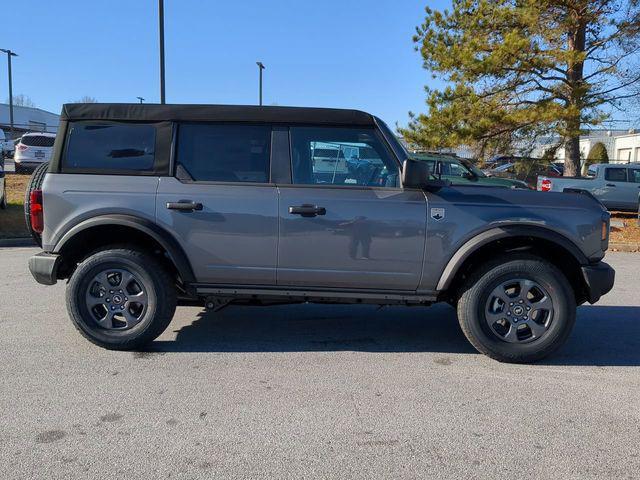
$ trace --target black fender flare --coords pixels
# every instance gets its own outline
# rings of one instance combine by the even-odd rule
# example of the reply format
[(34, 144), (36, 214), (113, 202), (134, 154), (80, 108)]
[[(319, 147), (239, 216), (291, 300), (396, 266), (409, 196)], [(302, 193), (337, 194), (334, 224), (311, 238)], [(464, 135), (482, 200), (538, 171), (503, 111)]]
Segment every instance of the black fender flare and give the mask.
[(530, 225), (514, 225), (491, 228), (475, 235), (474, 237), (466, 241), (455, 253), (448, 262), (441, 275), (436, 288), (437, 291), (443, 291), (449, 288), (459, 269), (472, 254), (484, 246), (494, 241), (505, 238), (514, 237), (530, 237), (542, 239), (555, 243), (562, 247), (572, 254), (572, 255), (580, 265), (586, 265), (590, 262), (587, 257), (578, 247), (574, 242), (565, 236), (545, 227)]
[(175, 238), (165, 230), (150, 220), (130, 215), (120, 214), (106, 214), (89, 218), (71, 227), (56, 243), (52, 253), (57, 253), (61, 251), (65, 245), (70, 241), (78, 234), (86, 230), (97, 226), (108, 225), (116, 225), (129, 227), (137, 230), (153, 238), (158, 244), (164, 248), (172, 261), (185, 284), (195, 283), (195, 276), (187, 256), (182, 248)]

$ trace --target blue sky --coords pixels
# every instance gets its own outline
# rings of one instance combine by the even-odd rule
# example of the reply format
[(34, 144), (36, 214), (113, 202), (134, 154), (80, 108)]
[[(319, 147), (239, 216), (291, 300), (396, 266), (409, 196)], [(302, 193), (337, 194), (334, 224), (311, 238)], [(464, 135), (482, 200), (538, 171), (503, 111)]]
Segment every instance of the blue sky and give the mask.
[[(265, 63), (264, 104), (358, 108), (378, 115), (390, 124), (407, 122), (407, 111), (424, 111), (424, 84), (433, 81), (422, 68), (419, 54), (414, 51), (411, 37), (424, 15), (425, 0), (262, 0), (209, 1), (187, 0), (165, 0), (167, 103), (216, 103), (249, 104), (257, 102), (257, 59)], [(26, 94), (41, 108), (58, 113), (62, 104), (89, 95), (106, 102), (129, 102), (141, 95), (150, 102), (159, 102), (157, 36), (157, 0), (72, 0), (50, 1), (22, 0), (14, 10), (15, 19), (4, 23), (0, 35), (0, 48), (10, 48), (20, 55), (14, 59), (14, 94)], [(0, 56), (0, 100), (7, 98), (6, 58)], [(448, 0), (428, 1), (431, 8), (442, 8), (449, 4)], [(21, 20), (28, 11), (28, 21)]]

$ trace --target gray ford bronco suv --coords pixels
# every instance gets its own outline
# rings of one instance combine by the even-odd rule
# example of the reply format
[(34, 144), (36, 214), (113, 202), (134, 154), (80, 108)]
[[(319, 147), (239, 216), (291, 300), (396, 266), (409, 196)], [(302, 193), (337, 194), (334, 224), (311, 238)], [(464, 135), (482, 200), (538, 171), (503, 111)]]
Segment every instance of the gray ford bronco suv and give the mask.
[(424, 306), (443, 301), (456, 307), (462, 331), (477, 350), (501, 361), (528, 362), (541, 359), (563, 344), (574, 325), (577, 304), (596, 301), (613, 287), (614, 271), (601, 261), (608, 246), (609, 214), (593, 196), (577, 193), (545, 193), (487, 186), (452, 186), (432, 175), (426, 163), (413, 160), (380, 119), (361, 111), (313, 108), (195, 105), (105, 104), (65, 104), (51, 162), (34, 173), (26, 198), (27, 223), (44, 251), (30, 258), (29, 267), (37, 282), (48, 285), (67, 279), (67, 310), (78, 331), (93, 343), (109, 349), (137, 349), (152, 341), (168, 327), (177, 305), (199, 304), (216, 311), (230, 304), (267, 305), (305, 302)]

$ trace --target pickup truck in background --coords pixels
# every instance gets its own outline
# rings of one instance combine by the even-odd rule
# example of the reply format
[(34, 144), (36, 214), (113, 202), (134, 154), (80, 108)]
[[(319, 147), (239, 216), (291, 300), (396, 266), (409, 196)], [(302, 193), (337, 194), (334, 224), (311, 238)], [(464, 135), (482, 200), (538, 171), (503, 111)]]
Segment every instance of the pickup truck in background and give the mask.
[(594, 164), (589, 167), (587, 177), (562, 177), (552, 178), (544, 176), (538, 176), (537, 190), (545, 192), (582, 191), (587, 191), (597, 198), (609, 210), (622, 210), (637, 211), (640, 200), (640, 163), (632, 163), (628, 164)]

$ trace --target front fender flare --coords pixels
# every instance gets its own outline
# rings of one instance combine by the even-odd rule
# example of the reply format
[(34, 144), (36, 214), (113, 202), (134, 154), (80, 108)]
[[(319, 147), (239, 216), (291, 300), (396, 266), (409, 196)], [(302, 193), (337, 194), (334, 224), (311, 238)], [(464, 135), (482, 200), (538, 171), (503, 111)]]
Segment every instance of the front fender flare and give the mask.
[(470, 256), (479, 249), (492, 242), (500, 239), (512, 237), (532, 237), (547, 240), (556, 243), (571, 253), (580, 265), (587, 265), (589, 261), (585, 254), (582, 252), (574, 242), (563, 235), (544, 227), (528, 225), (514, 225), (493, 228), (483, 231), (467, 241), (459, 248), (448, 262), (441, 275), (436, 288), (437, 291), (443, 291), (449, 288), (459, 269)]

